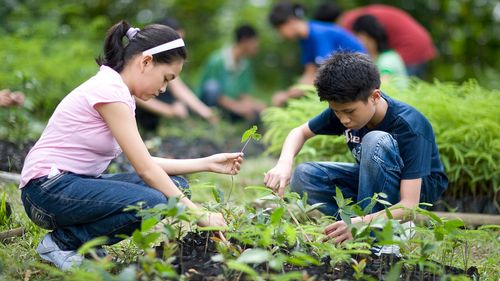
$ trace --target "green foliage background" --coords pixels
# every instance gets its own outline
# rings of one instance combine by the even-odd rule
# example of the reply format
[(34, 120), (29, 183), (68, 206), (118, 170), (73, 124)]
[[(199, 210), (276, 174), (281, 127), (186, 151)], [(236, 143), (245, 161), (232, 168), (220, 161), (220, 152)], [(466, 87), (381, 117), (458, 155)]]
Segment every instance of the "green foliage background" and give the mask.
[[(186, 40), (189, 51), (189, 60), (183, 72), (184, 79), (193, 86), (197, 80), (198, 68), (209, 53), (232, 40), (232, 32), (237, 25), (243, 23), (253, 23), (259, 31), (262, 41), (260, 54), (254, 59), (260, 97), (268, 100), (271, 93), (292, 83), (301, 70), (298, 60), (299, 49), (296, 43), (283, 41), (268, 23), (267, 16), (271, 6), (276, 0), (223, 0), (201, 1), (163, 0), (72, 0), (68, 1), (54, 0), (0, 0), (0, 57), (2, 61), (0, 68), (0, 86), (25, 91), (32, 103), (31, 112), (42, 121), (47, 119), (59, 100), (72, 89), (97, 71), (93, 58), (100, 54), (105, 30), (120, 19), (126, 19), (136, 26), (141, 27), (166, 16), (173, 16), (182, 23), (186, 31)], [(486, 88), (500, 88), (497, 77), (500, 72), (500, 57), (498, 51), (500, 44), (500, 4), (493, 0), (474, 1), (470, 0), (396, 0), (376, 1), (356, 0), (352, 1), (338, 0), (339, 4), (347, 9), (373, 2), (380, 2), (403, 8), (428, 28), (440, 53), (440, 57), (429, 65), (428, 79), (437, 78), (442, 81), (463, 81), (474, 77)], [(303, 3), (308, 9), (308, 14), (312, 14), (314, 7), (322, 1), (296, 1)]]

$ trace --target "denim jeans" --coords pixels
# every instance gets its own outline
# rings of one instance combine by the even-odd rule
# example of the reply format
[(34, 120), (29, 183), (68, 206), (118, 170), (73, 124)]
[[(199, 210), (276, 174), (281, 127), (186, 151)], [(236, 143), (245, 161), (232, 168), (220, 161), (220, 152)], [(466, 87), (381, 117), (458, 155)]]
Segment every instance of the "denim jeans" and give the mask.
[[(321, 162), (309, 162), (298, 165), (291, 179), (291, 190), (300, 194), (308, 193), (308, 204), (325, 203), (319, 210), (328, 215), (337, 216), (338, 207), (334, 199), (337, 186), (342, 192), (344, 198), (351, 198), (355, 202), (359, 202), (360, 207), (364, 208), (370, 203), (369, 199), (362, 201), (363, 199), (372, 197), (376, 193), (384, 193), (388, 196), (386, 200), (393, 204), (400, 202), (400, 191), (401, 171), (403, 164), (397, 142), (390, 134), (380, 131), (372, 131), (364, 136), (361, 147), (361, 156), (359, 164), (349, 163)], [(377, 203), (372, 210), (373, 213), (385, 208), (382, 204)], [(424, 199), (426, 189), (422, 186), (420, 200)]]
[[(21, 196), (25, 210), (28, 216), (34, 223), (43, 228), (53, 230), (51, 237), (62, 250), (76, 250), (87, 241), (100, 236), (108, 236), (107, 244), (113, 244), (120, 241), (119, 234), (131, 235), (134, 230), (140, 227), (141, 218), (132, 211), (125, 212), (124, 208), (142, 202), (142, 208), (150, 208), (161, 203), (169, 202), (164, 194), (144, 183), (136, 173), (112, 174), (105, 174), (97, 178), (64, 172), (50, 179), (46, 176), (32, 180), (23, 188)], [(173, 181), (179, 188), (184, 189), (189, 188), (186, 180), (180, 177), (171, 177)]]

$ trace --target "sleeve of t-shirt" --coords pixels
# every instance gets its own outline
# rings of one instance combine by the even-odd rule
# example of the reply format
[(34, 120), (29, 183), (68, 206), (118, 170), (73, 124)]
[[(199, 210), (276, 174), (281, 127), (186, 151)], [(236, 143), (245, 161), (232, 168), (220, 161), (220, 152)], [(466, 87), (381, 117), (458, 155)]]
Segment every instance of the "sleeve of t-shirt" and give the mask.
[(106, 103), (121, 102), (127, 105), (133, 112), (135, 109), (135, 104), (133, 98), (129, 92), (124, 90), (122, 85), (114, 84), (103, 86), (92, 89), (85, 94), (85, 97), (89, 103), (89, 105), (94, 109), (96, 104)]
[(310, 40), (306, 42), (301, 42), (301, 63), (302, 65), (306, 65), (312, 63), (314, 63), (315, 55), (315, 51), (313, 45)]
[(430, 174), (431, 170), (432, 147), (432, 143), (420, 134), (412, 134), (407, 136), (402, 140), (398, 144), (400, 150), (400, 154), (403, 160), (404, 166), (401, 172), (401, 179), (413, 179), (422, 178)]
[(345, 129), (340, 122), (332, 110), (328, 108), (315, 117), (311, 119), (308, 123), (309, 128), (314, 134), (321, 135), (341, 135)]

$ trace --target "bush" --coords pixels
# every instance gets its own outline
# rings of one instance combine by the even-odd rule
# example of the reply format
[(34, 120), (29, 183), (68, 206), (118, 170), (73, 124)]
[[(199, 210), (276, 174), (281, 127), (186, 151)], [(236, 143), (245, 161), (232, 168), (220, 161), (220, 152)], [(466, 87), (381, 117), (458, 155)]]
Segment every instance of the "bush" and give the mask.
[[(390, 96), (403, 101), (413, 106), (423, 113), (429, 120), (434, 128), (441, 158), (450, 181), (450, 186), (447, 193), (453, 196), (476, 195), (486, 195), (492, 198), (497, 195), (500, 189), (498, 180), (500, 164), (500, 116), (497, 111), (500, 106), (499, 91), (492, 91), (482, 88), (474, 80), (459, 85), (451, 83), (413, 81), (407, 90), (398, 90), (394, 88), (384, 89)], [(265, 143), (269, 144), (268, 153), (279, 153), (282, 143), (291, 129), (307, 121), (326, 108), (327, 104), (319, 101), (315, 93), (310, 93), (305, 97), (299, 100), (291, 101), (287, 108), (270, 108), (264, 112), (263, 119), (268, 130), (263, 139)], [(341, 161), (354, 162), (353, 158), (348, 151), (343, 137), (319, 136), (308, 141), (296, 159), (299, 162), (312, 160)]]

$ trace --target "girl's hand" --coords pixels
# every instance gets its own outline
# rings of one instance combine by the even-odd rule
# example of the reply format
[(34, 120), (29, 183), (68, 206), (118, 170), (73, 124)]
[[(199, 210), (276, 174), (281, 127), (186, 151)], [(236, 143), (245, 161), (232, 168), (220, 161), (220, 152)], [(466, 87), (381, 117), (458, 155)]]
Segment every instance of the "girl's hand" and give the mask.
[(226, 227), (227, 225), (221, 213), (207, 212), (203, 214), (202, 218), (198, 221), (198, 225), (203, 227), (216, 226)]
[(338, 221), (332, 224), (331, 224), (326, 227), (324, 233), (328, 236), (323, 240), (326, 241), (332, 239), (335, 244), (339, 244), (343, 242), (344, 241), (351, 240), (353, 239), (352, 235), (351, 230), (348, 226), (344, 221)]
[(233, 175), (237, 174), (240, 170), (241, 165), (243, 160), (243, 153), (237, 152), (239, 153), (223, 153), (215, 154), (211, 156), (207, 157), (209, 170), (216, 173), (229, 174)]

